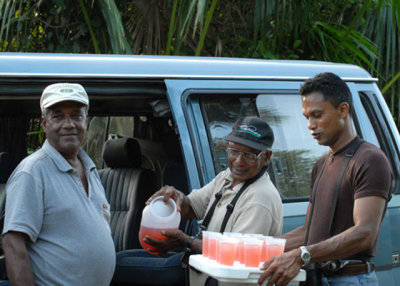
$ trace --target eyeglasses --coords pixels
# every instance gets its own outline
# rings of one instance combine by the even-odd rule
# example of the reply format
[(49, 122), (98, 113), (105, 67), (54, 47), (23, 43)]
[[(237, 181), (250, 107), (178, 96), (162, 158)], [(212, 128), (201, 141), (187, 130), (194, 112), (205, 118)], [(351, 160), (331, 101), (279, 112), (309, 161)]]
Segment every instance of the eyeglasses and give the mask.
[(229, 159), (234, 160), (235, 160), (241, 155), (247, 163), (255, 163), (260, 157), (264, 152), (265, 151), (262, 151), (258, 154), (257, 154), (250, 152), (242, 151), (235, 149), (231, 148), (227, 148), (226, 151)]
[(85, 118), (85, 115), (81, 113), (76, 113), (69, 115), (71, 116), (66, 116), (60, 113), (59, 113), (55, 112), (57, 113), (52, 113), (47, 116), (48, 119), (52, 122), (58, 124), (65, 121), (66, 119), (71, 120), (74, 124), (82, 122)]

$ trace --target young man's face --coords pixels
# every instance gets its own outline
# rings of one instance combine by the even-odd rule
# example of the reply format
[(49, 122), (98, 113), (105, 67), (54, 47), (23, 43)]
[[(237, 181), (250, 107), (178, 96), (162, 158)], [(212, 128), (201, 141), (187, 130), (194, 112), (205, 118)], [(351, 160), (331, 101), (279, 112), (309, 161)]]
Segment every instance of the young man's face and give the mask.
[(48, 109), (45, 120), (43, 117), (42, 122), (47, 139), (52, 146), (63, 155), (66, 156), (77, 153), (83, 140), (84, 140), (87, 123), (86, 109), (82, 104), (71, 101), (67, 101), (56, 104)]
[(308, 127), (311, 131), (311, 135), (316, 139), (319, 144), (331, 147), (338, 141), (345, 127), (345, 118), (349, 112), (344, 112), (342, 105), (347, 103), (343, 103), (336, 108), (332, 104), (330, 101), (325, 101), (322, 94), (319, 92), (314, 92), (302, 97), (302, 107), (303, 115), (308, 119)]

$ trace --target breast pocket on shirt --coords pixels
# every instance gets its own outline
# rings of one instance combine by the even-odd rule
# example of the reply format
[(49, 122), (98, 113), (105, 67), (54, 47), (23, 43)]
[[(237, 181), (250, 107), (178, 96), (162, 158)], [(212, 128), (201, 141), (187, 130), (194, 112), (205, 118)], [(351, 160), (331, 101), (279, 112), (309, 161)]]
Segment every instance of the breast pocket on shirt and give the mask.
[(106, 220), (107, 224), (110, 224), (111, 213), (110, 208), (110, 204), (106, 202), (102, 202), (101, 205), (101, 213), (104, 219)]

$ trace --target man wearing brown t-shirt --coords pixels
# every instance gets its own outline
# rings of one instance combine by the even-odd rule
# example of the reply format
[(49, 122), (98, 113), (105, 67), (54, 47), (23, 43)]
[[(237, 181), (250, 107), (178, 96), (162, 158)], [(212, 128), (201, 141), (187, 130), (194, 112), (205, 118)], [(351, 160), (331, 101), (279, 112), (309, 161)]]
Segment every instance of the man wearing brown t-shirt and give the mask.
[[(321, 262), (325, 267), (318, 285), (361, 285), (360, 279), (366, 285), (378, 285), (374, 267), (369, 259), (375, 255), (376, 245), (380, 227), (392, 189), (392, 173), (390, 165), (384, 153), (375, 146), (360, 139), (355, 132), (350, 115), (352, 106), (351, 93), (345, 82), (333, 73), (322, 73), (306, 81), (301, 88), (303, 114), (307, 119), (311, 134), (318, 143), (330, 147), (330, 152), (318, 160), (313, 169), (312, 176), (312, 192), (304, 225), (282, 236), (287, 239), (285, 253), (272, 258), (263, 265), (264, 271), (259, 280), (260, 285), (269, 276), (267, 286), (288, 284), (301, 268), (315, 262)], [(327, 266), (331, 268), (341, 268), (335, 272), (326, 272)]]

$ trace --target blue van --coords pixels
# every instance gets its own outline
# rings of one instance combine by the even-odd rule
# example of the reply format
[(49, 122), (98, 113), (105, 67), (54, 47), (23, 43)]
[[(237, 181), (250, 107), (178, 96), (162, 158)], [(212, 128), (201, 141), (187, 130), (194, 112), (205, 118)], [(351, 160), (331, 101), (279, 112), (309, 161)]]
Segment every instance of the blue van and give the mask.
[[(400, 280), (400, 137), (389, 110), (376, 84), (377, 80), (359, 66), (311, 61), (287, 61), (223, 58), (54, 54), (34, 54), (0, 53), (0, 185), (2, 197), (4, 201), (4, 185), (10, 173), (18, 162), (41, 146), (44, 140), (40, 124), (39, 98), (44, 87), (54, 82), (77, 82), (84, 86), (90, 97), (90, 120), (84, 148), (93, 159), (100, 171), (107, 194), (114, 211), (111, 222), (116, 251), (140, 247), (137, 240), (138, 225), (145, 200), (162, 185), (170, 184), (187, 193), (194, 188), (199, 188), (213, 179), (216, 174), (227, 167), (224, 136), (229, 133), (235, 120), (241, 116), (259, 116), (270, 124), (275, 134), (272, 160), (268, 171), (281, 196), (284, 206), (284, 233), (304, 223), (310, 192), (310, 174), (316, 159), (328, 151), (327, 147), (318, 145), (309, 133), (306, 120), (302, 114), (299, 88), (305, 80), (321, 72), (329, 71), (337, 74), (345, 80), (351, 91), (354, 103), (353, 120), (359, 136), (381, 148), (390, 160), (395, 176), (395, 189), (382, 225), (375, 262), (380, 286), (396, 286)], [(102, 157), (104, 141), (126, 137), (134, 138), (139, 144), (142, 161), (130, 167), (141, 172), (133, 172), (124, 184), (112, 184), (112, 169), (106, 166)], [(134, 195), (115, 195), (119, 192), (126, 194), (124, 188), (133, 189)], [(195, 224), (181, 225), (188, 233)], [(122, 210), (117, 210), (120, 205), (127, 206)]]

